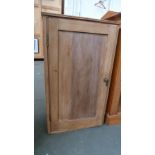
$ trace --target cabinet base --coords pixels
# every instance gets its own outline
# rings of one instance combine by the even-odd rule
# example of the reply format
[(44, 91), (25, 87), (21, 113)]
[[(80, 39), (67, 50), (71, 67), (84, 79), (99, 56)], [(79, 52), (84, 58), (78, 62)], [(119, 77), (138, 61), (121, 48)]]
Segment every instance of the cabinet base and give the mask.
[(107, 114), (106, 117), (105, 123), (109, 125), (120, 124), (121, 122), (121, 113), (119, 113), (115, 115), (111, 115)]

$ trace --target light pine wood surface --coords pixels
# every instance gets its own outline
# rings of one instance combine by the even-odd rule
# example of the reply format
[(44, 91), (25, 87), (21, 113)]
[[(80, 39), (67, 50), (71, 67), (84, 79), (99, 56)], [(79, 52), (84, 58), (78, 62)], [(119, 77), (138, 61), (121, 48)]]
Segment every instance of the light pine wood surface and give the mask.
[(35, 0), (34, 3), (34, 38), (38, 39), (39, 43), (39, 52), (34, 54), (34, 59), (42, 59), (44, 58), (43, 49), (43, 30), (41, 11), (41, 0)]
[(46, 93), (46, 97), (48, 132), (53, 133), (68, 131), (83, 128), (91, 127), (101, 125), (103, 124), (106, 107), (107, 99), (111, 76), (118, 34), (118, 26), (116, 25), (101, 23), (90, 21), (81, 20), (74, 18), (70, 19), (63, 17), (47, 16), (47, 15), (43, 17), (44, 29), (44, 41), (45, 63), (45, 75)]
[(109, 11), (100, 19), (103, 21), (105, 20), (114, 21), (118, 22), (120, 26), (118, 39), (117, 44), (116, 52), (115, 57), (113, 68), (112, 77), (109, 94), (108, 99), (107, 107), (106, 118), (105, 120), (107, 124), (117, 124), (121, 123), (121, 13)]
[(61, 14), (62, 8), (62, 0), (42, 0), (42, 12), (52, 13)]
[(40, 59), (44, 59), (43, 42), (43, 21), (41, 13), (43, 12), (50, 13), (61, 14), (62, 8), (62, 0), (35, 0), (34, 3), (34, 37), (38, 39), (39, 43), (39, 52), (34, 54), (34, 58), (35, 60)]

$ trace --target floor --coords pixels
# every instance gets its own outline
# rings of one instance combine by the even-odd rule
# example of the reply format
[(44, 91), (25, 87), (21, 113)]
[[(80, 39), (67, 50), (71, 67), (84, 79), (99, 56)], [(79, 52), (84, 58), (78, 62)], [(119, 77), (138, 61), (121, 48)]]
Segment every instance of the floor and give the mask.
[(45, 113), (45, 107), (44, 74), (44, 66), (43, 61), (35, 61), (34, 66), (34, 97), (35, 95), (34, 104), (34, 115), (35, 113), (34, 120), (34, 141), (35, 150), (34, 153), (36, 155), (121, 155), (121, 126), (119, 125), (110, 126), (104, 125), (100, 127), (89, 128), (87, 129), (83, 129), (75, 131), (50, 135), (47, 134), (46, 122)]

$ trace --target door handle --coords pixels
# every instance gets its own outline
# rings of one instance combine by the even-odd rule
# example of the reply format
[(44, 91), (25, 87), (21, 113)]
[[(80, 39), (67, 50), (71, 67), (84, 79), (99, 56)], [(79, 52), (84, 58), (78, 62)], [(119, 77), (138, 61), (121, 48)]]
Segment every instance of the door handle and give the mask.
[(107, 87), (108, 87), (109, 81), (109, 79), (108, 78), (104, 78), (104, 82)]

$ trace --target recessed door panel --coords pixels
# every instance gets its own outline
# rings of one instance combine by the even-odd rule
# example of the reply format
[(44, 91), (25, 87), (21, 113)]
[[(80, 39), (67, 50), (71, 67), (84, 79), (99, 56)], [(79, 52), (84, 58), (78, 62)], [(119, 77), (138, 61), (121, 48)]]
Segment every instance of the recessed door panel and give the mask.
[(102, 52), (106, 51), (107, 39), (107, 35), (103, 35), (87, 33), (61, 31), (60, 31), (59, 32), (59, 112), (59, 118), (62, 120), (66, 119), (69, 120), (79, 119), (90, 118), (96, 117), (97, 102), (98, 89), (99, 85), (100, 67), (100, 58)]

